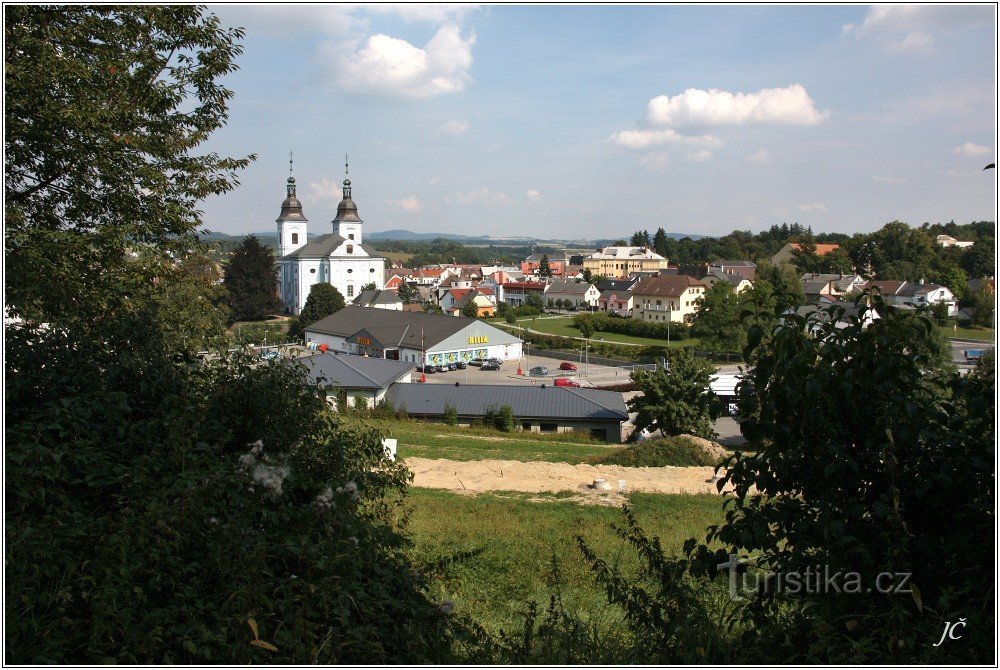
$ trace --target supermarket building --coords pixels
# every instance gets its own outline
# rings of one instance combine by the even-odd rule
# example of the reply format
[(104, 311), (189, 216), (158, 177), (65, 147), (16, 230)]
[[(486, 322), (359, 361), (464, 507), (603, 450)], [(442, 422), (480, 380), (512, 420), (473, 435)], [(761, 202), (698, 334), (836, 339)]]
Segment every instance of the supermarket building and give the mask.
[(522, 340), (489, 324), (475, 319), (417, 312), (396, 311), (356, 306), (349, 306), (305, 328), (305, 340), (325, 345), (335, 352), (435, 365), (461, 361), (467, 362), (475, 358), (497, 358), (501, 360), (516, 360), (522, 357)]

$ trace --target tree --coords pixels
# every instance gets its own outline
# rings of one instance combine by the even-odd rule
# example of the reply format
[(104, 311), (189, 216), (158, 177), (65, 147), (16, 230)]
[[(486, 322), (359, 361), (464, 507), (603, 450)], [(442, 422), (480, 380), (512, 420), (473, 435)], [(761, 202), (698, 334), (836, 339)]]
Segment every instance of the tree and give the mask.
[(590, 316), (579, 316), (574, 320), (578, 329), (580, 330), (581, 334), (584, 338), (589, 339), (594, 334), (595, 330), (593, 320)]
[(964, 270), (954, 265), (949, 264), (937, 273), (936, 282), (950, 289), (955, 297), (957, 301), (964, 301), (968, 288), (968, 277)]
[[(225, 122), (231, 92), (217, 80), (235, 69), (235, 57), (241, 53), (241, 29), (224, 29), (194, 6), (81, 6), (47, 7), (24, 5), (5, 11), (5, 303), (11, 315), (52, 324), (74, 324), (94, 328), (105, 318), (117, 319), (139, 295), (173, 271), (169, 256), (182, 257), (197, 244), (193, 231), (202, 223), (195, 205), (210, 196), (227, 192), (237, 185), (236, 172), (247, 166), (254, 156), (236, 159), (194, 153), (200, 144)], [(143, 247), (159, 252), (136, 257), (132, 253)], [(201, 55), (200, 60), (185, 56), (193, 51)]]
[(537, 292), (532, 291), (527, 294), (525, 298), (525, 304), (541, 311), (545, 306), (542, 296)]
[(776, 320), (776, 302), (771, 284), (767, 279), (757, 278), (752, 287), (739, 294), (740, 310), (740, 319), (744, 326), (748, 328), (756, 326), (768, 332)]
[(400, 282), (400, 283), (397, 289), (397, 294), (403, 304), (411, 304), (415, 298), (415, 290), (405, 282)]
[(699, 339), (701, 346), (708, 351), (723, 353), (739, 352), (745, 344), (746, 333), (741, 322), (741, 308), (740, 299), (734, 292), (730, 284), (724, 281), (717, 281), (707, 290), (699, 300), (698, 309), (692, 320), (691, 335)]
[(668, 246), (668, 238), (664, 230), (661, 226), (655, 233), (653, 240), (653, 247), (656, 253), (667, 258)]
[(362, 291), (371, 290), (378, 290), (378, 287), (375, 282), (370, 282), (368, 283), (363, 285), (360, 290)]
[(993, 294), (985, 286), (973, 295), (973, 324), (983, 328), (993, 328), (995, 305), (995, 300)]
[(555, 305), (556, 309), (561, 309), (565, 306), (565, 301), (562, 299), (558, 299), (558, 297), (555, 301)]
[(992, 235), (979, 238), (974, 242), (973, 246), (964, 252), (961, 263), (969, 278), (980, 278), (994, 276), (996, 264), (995, 251), (995, 239)]
[[(252, 663), (448, 662), (448, 619), (432, 602), (385, 502), (406, 490), (407, 472), (386, 459), (378, 431), (340, 426), (296, 364), (261, 365), (259, 358), (237, 353), (197, 361), (183, 339), (210, 335), (218, 324), (177, 310), (197, 297), (197, 315), (209, 314), (214, 296), (197, 270), (199, 203), (208, 195), (229, 190), (240, 162), (194, 152), (224, 120), (229, 92), (217, 82), (234, 69), (240, 35), (197, 6), (19, 6), (5, 10), (5, 211), (9, 304), (23, 320), (5, 327), (6, 585), (19, 597), (9, 600), (4, 652), (12, 662), (161, 664)], [(169, 295), (182, 282), (178, 300)]]
[(772, 287), (776, 313), (781, 314), (790, 308), (798, 307), (804, 304), (806, 300), (801, 280), (798, 273), (793, 266), (787, 263), (783, 263), (776, 266), (766, 261), (758, 264), (757, 277), (768, 281)]
[(539, 266), (539, 275), (543, 277), (552, 277), (552, 272), (547, 254), (543, 254)]
[(478, 318), (479, 314), (479, 308), (472, 298), (465, 303), (461, 309), (462, 316), (473, 319)]
[(443, 417), (445, 424), (451, 426), (457, 425), (458, 421), (458, 417), (457, 408), (450, 403), (446, 403), (444, 408)]
[(615, 241), (609, 246), (615, 246), (619, 247), (628, 246), (630, 244), (623, 239), (619, 239)]
[(513, 311), (508, 310), (504, 315), (504, 319), (507, 324), (512, 324), (516, 323), (516, 317)]
[(694, 357), (687, 349), (671, 348), (665, 350), (668, 367), (654, 371), (635, 371), (631, 377), (644, 393), (630, 402), (630, 410), (638, 412), (635, 424), (637, 433), (643, 430), (660, 430), (667, 435), (686, 433), (708, 438), (715, 437), (712, 422), (710, 379), (715, 373), (714, 366), (707, 360)]
[(583, 281), (589, 283), (593, 283), (594, 279), (592, 272), (590, 269), (585, 268), (582, 272)]
[(306, 328), (326, 317), (339, 311), (345, 307), (345, 299), (337, 288), (327, 283), (317, 283), (311, 287), (309, 294), (303, 308), (290, 329), (289, 335), (298, 338), (303, 337)]
[(272, 250), (262, 245), (256, 236), (250, 235), (243, 240), (233, 253), (226, 268), (224, 285), (228, 292), (228, 302), (231, 312), (230, 322), (263, 320), (282, 308), (281, 302), (277, 294), (277, 273)]

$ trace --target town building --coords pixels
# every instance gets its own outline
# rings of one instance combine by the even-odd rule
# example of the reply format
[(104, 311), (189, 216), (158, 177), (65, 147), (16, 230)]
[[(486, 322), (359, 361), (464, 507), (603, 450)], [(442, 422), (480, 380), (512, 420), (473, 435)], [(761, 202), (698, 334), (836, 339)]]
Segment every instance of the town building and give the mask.
[(288, 314), (299, 314), (313, 286), (318, 283), (328, 283), (338, 289), (347, 302), (351, 302), (365, 285), (373, 282), (378, 289), (384, 287), (386, 259), (373, 248), (363, 244), (362, 221), (352, 197), (350, 180), (346, 178), (343, 183), (343, 196), (332, 224), (332, 232), (307, 241), (308, 223), (296, 194), (295, 176), (289, 176), (287, 183), (287, 195), (281, 206), (281, 212), (277, 220), (278, 244), (278, 293)]
[(410, 417), (443, 423), (446, 406), (455, 407), (459, 425), (469, 425), (490, 411), (496, 411), (505, 405), (509, 406), (517, 419), (520, 430), (531, 432), (550, 433), (582, 432), (606, 441), (617, 443), (622, 441), (622, 425), (629, 417), (622, 393), (589, 389), (540, 385), (485, 385), (457, 384), (394, 384), (385, 395), (386, 403), (398, 411), (404, 409)]
[(969, 241), (960, 241), (950, 235), (942, 234), (937, 236), (936, 240), (937, 244), (946, 247), (954, 246), (961, 248), (967, 248), (973, 246), (975, 242)]
[(528, 295), (534, 294), (539, 296), (544, 306), (544, 296), (546, 284), (542, 282), (510, 282), (502, 284), (502, 292), (503, 300), (512, 306), (522, 306), (526, 304)]
[(708, 263), (707, 274), (716, 271), (724, 273), (732, 273), (741, 275), (751, 282), (755, 281), (757, 268), (756, 264), (751, 261), (741, 260), (719, 260)]
[[(771, 259), (772, 264), (777, 265), (786, 262), (791, 262), (797, 253), (801, 251), (803, 247), (798, 243), (786, 243)], [(838, 244), (815, 244), (815, 256), (823, 256), (840, 248)]]
[(383, 401), (386, 393), (392, 384), (410, 384), (415, 366), (412, 362), (339, 354), (328, 351), (296, 360), (305, 366), (308, 380), (323, 389), (329, 402), (336, 410), (342, 401), (349, 407), (374, 407)]
[(386, 310), (366, 307), (350, 307), (339, 311), (305, 328), (305, 341), (327, 345), (331, 351), (434, 365), (463, 361), (467, 362), (475, 358), (497, 358), (503, 360), (518, 360), (522, 354), (522, 340), (484, 322), (470, 318), (418, 312)]
[(675, 275), (671, 276), (657, 276), (644, 278), (631, 289), (634, 299), (632, 317), (645, 321), (664, 322), (668, 321), (689, 323), (698, 309), (698, 301), (704, 294), (706, 287), (704, 283), (686, 275)]
[(554, 252), (551, 254), (537, 253), (529, 255), (521, 265), (521, 272), (526, 275), (535, 275), (539, 274), (543, 257), (547, 257), (550, 272), (552, 276), (562, 277), (569, 262), (568, 256), (564, 253), (560, 252)]
[(561, 301), (562, 306), (566, 308), (585, 309), (597, 306), (601, 294), (594, 285), (584, 282), (577, 282), (562, 280), (554, 280), (546, 288), (544, 294), (545, 303), (547, 306), (560, 305), (557, 301)]
[(821, 297), (826, 298), (835, 298), (854, 293), (858, 293), (862, 290), (866, 280), (861, 275), (855, 274), (831, 273), (804, 273), (801, 277), (804, 292), (807, 298), (814, 302), (818, 301)]
[(615, 278), (627, 278), (634, 273), (651, 273), (666, 269), (668, 265), (667, 259), (646, 247), (616, 246), (609, 246), (587, 256), (583, 260), (583, 268), (590, 271), (591, 275)]
[(359, 306), (370, 307), (400, 311), (403, 309), (403, 303), (396, 291), (383, 289), (370, 289), (362, 291), (351, 303), (355, 306)]
[(956, 298), (948, 287), (923, 282), (897, 281), (871, 281), (861, 287), (863, 289), (877, 288), (885, 303), (890, 305), (916, 308), (925, 307), (930, 307), (938, 303), (944, 303), (947, 307), (949, 316), (953, 317), (958, 315), (958, 307)]
[(730, 271), (723, 271), (713, 266), (711, 266), (709, 272), (699, 280), (709, 287), (720, 281), (729, 284), (735, 294), (739, 294), (744, 291), (750, 289), (753, 285), (751, 281), (743, 274)]
[(634, 297), (630, 291), (624, 291), (607, 290), (601, 292), (598, 301), (598, 310), (626, 317), (631, 316), (634, 304)]

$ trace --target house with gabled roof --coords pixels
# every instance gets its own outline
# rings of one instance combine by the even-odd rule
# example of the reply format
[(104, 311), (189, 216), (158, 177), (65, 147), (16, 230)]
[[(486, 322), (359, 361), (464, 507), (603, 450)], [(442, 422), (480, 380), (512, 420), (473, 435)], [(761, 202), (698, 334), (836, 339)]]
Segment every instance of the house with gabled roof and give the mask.
[(335, 409), (342, 403), (349, 407), (365, 406), (372, 408), (381, 403), (391, 385), (410, 383), (415, 365), (410, 362), (327, 352), (296, 359), (305, 366), (307, 380), (323, 389), (328, 401)]
[(680, 322), (689, 323), (698, 309), (698, 302), (706, 290), (706, 284), (687, 275), (645, 276), (631, 291), (634, 297), (632, 317), (645, 321), (662, 322)]

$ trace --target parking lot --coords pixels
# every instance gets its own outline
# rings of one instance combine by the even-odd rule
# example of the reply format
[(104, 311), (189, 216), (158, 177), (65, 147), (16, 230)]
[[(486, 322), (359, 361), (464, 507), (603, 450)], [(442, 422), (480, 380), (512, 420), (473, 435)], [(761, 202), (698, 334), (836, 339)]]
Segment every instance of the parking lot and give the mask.
[[(557, 377), (567, 377), (580, 383), (582, 387), (593, 386), (604, 386), (629, 381), (630, 371), (613, 367), (575, 363), (577, 371), (559, 370), (559, 365), (564, 361), (535, 355), (530, 355), (519, 361), (515, 360), (503, 362), (500, 370), (484, 371), (472, 365), (466, 369), (426, 375), (426, 383), (509, 384), (532, 384), (551, 383)], [(529, 369), (542, 365), (548, 369), (548, 376), (529, 376)], [(412, 375), (414, 380), (420, 379), (421, 374), (416, 372)], [(524, 375), (518, 376), (519, 364)]]

